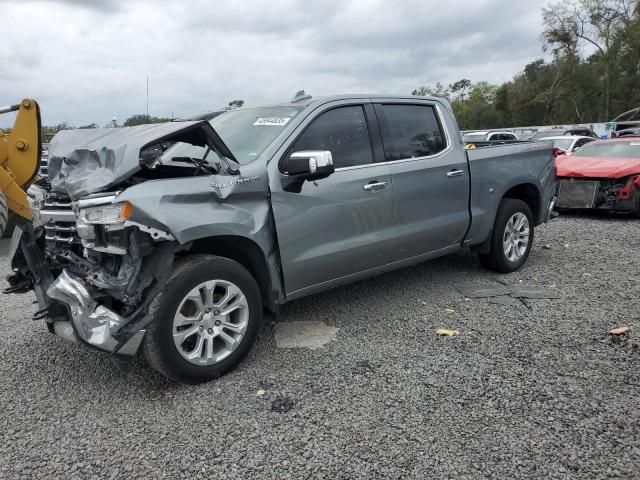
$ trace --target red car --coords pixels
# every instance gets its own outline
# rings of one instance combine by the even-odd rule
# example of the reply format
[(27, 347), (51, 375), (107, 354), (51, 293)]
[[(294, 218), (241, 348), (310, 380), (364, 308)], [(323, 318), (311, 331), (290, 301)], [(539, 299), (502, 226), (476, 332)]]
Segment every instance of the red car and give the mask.
[(560, 155), (555, 159), (559, 184), (558, 197), (558, 208), (567, 209), (600, 209), (618, 212), (634, 212), (640, 216), (640, 136), (628, 136), (609, 140), (589, 143), (570, 156)]

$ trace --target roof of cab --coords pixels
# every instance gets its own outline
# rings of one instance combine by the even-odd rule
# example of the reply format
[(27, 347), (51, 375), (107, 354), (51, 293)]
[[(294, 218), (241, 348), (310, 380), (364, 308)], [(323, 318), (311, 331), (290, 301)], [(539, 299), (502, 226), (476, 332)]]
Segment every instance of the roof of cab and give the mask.
[(248, 106), (244, 106), (238, 109), (247, 109), (259, 107), (268, 107), (303, 106), (305, 107), (315, 105), (319, 105), (335, 101), (348, 100), (359, 100), (392, 99), (403, 100), (426, 101), (436, 101), (444, 104), (448, 104), (447, 100), (443, 98), (427, 96), (399, 95), (373, 94), (341, 94), (339, 95), (331, 95), (314, 97), (308, 96), (304, 97), (299, 100), (294, 99), (290, 101), (259, 105)]
[[(288, 101), (239, 107), (232, 110), (247, 110), (254, 108), (285, 107), (313, 107), (334, 101), (349, 100), (362, 100), (389, 99), (439, 102), (445, 105), (449, 105), (449, 102), (444, 98), (428, 96), (398, 95), (372, 94), (343, 94), (339, 95), (333, 95), (313, 97), (308, 94), (298, 100), (294, 99)], [(183, 116), (175, 121), (196, 120), (208, 120), (218, 115), (230, 110), (215, 110), (210, 112), (199, 112)]]

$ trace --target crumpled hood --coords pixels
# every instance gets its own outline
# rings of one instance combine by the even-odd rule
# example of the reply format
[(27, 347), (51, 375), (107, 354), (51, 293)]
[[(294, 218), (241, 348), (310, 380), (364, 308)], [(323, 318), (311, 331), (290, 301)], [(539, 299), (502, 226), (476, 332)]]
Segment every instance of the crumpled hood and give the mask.
[(73, 199), (77, 199), (88, 194), (106, 190), (127, 179), (142, 168), (139, 161), (140, 151), (151, 144), (175, 138), (179, 135), (187, 135), (198, 132), (200, 138), (210, 137), (223, 153), (228, 150), (220, 139), (208, 122), (200, 121), (185, 121), (117, 128), (63, 130), (52, 139), (49, 150), (48, 171), (49, 181), (53, 190), (67, 194)]
[(640, 173), (640, 158), (613, 158), (591, 157), (567, 156), (561, 156), (556, 159), (557, 173), (557, 177), (577, 177), (600, 178), (609, 178), (613, 179), (626, 177)]

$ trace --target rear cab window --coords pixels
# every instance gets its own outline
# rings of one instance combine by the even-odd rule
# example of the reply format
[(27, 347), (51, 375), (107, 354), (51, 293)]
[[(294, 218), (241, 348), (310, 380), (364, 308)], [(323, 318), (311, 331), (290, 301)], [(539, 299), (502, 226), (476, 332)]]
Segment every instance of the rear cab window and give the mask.
[(399, 104), (376, 104), (376, 110), (381, 129), (386, 161), (393, 161), (433, 156), (441, 152), (447, 148), (447, 141), (435, 107), (431, 105)]

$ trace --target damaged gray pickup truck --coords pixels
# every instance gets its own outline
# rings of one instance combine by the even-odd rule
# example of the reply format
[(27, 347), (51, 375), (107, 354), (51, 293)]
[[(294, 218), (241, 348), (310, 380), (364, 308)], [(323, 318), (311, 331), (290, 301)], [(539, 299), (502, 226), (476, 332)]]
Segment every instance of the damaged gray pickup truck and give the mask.
[(235, 109), (207, 118), (128, 128), (62, 131), (51, 142), (47, 175), (29, 189), (34, 222), (16, 230), (10, 246), (13, 274), (9, 277), (10, 293), (34, 290), (40, 308), (33, 318), (42, 320), (51, 333), (110, 353), (115, 364), (123, 369), (140, 348), (153, 369), (178, 382), (193, 383), (211, 380), (237, 365), (252, 347), (260, 330), (265, 309), (276, 313), (283, 303), (370, 276), (471, 247), (476, 248), (484, 265), (500, 272), (513, 272), (525, 262), (532, 247), (535, 226), (549, 220), (555, 199), (554, 160), (551, 143), (520, 142), (465, 151), (452, 110), (444, 99), (421, 97), (351, 96), (312, 98), (301, 93), (289, 102), (264, 107)]

